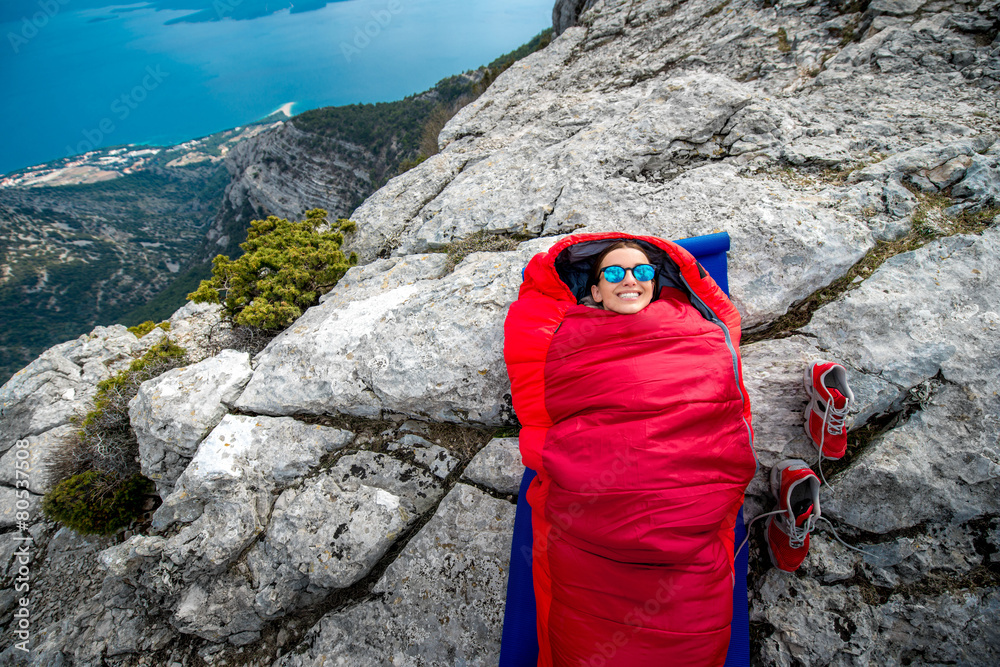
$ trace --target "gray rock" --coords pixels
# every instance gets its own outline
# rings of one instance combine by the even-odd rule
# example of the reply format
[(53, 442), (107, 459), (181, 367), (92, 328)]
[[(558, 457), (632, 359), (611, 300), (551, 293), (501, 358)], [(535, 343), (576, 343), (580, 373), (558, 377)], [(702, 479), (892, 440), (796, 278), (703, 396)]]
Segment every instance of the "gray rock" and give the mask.
[(568, 28), (577, 25), (579, 18), (588, 10), (597, 3), (597, 0), (557, 0), (552, 11), (552, 18), (553, 30), (556, 36), (560, 35)]
[(137, 394), (129, 404), (130, 421), (137, 438), (142, 473), (156, 483), (158, 494), (165, 498), (173, 488), (174, 482), (187, 465), (201, 441), (221, 420), (249, 380), (251, 373), (248, 353), (225, 350), (219, 354), (191, 366), (171, 370), (141, 385)]
[(496, 438), (490, 441), (473, 459), (464, 470), (461, 479), (493, 490), (503, 494), (517, 495), (525, 469), (518, 448), (518, 437)]
[[(858, 527), (881, 533), (929, 521), (949, 523), (996, 512), (1000, 485), (1000, 459), (995, 444), (1000, 434), (1000, 398), (997, 327), (1000, 318), (993, 309), (1000, 296), (1000, 284), (988, 269), (1000, 254), (1000, 232), (994, 226), (978, 237), (950, 237), (888, 260), (870, 279), (843, 299), (818, 310), (805, 331), (817, 336), (817, 346), (835, 351), (853, 366), (908, 389), (938, 376), (942, 383), (928, 395), (907, 422), (876, 441), (835, 481), (839, 493), (826, 504), (826, 511)], [(867, 503), (847, 502), (863, 495)]]
[(984, 155), (975, 155), (971, 157), (965, 170), (961, 172), (963, 178), (952, 187), (952, 195), (957, 198), (970, 199), (979, 207), (996, 206), (1000, 199), (1000, 148), (995, 146), (996, 150)]
[[(974, 33), (981, 32), (988, 32), (994, 28), (996, 22), (990, 20), (988, 12), (989, 12), (988, 3), (983, 3), (979, 8), (982, 13), (966, 12), (960, 12), (950, 15), (947, 22), (948, 26), (966, 32)], [(991, 8), (995, 11), (995, 7)]]
[(72, 417), (86, 413), (97, 383), (128, 364), (144, 350), (142, 342), (120, 325), (112, 327), (97, 327), (92, 333), (49, 349), (33, 362), (10, 378), (0, 389), (0, 450), (6, 451), (15, 441), (30, 435), (37, 435), (69, 422)]
[(848, 142), (836, 137), (805, 137), (791, 144), (783, 147), (782, 154), (785, 160), (795, 165), (810, 164), (823, 167), (834, 167), (845, 163), (851, 160)]
[(869, 4), (868, 11), (875, 15), (886, 14), (892, 16), (908, 16), (917, 13), (923, 5), (927, 4), (927, 0), (874, 0)]
[(413, 285), (419, 281), (440, 278), (446, 274), (447, 255), (441, 253), (436, 253), (396, 258), (378, 259), (368, 264), (357, 266), (349, 270), (334, 289), (320, 298), (322, 304), (329, 302), (331, 307), (346, 307), (353, 301), (364, 298), (374, 290), (385, 292), (399, 287)]
[(402, 450), (412, 452), (415, 461), (425, 466), (438, 478), (445, 479), (460, 462), (458, 458), (454, 457), (443, 447), (434, 444), (421, 437), (414, 434), (406, 434), (399, 440), (388, 445), (387, 450), (392, 451)]
[(213, 353), (213, 333), (217, 333), (221, 325), (221, 305), (216, 304), (188, 302), (172, 314), (168, 321), (169, 327), (169, 338), (187, 351), (188, 358), (192, 363), (200, 361)]
[(972, 158), (969, 156), (962, 156), (952, 159), (927, 173), (927, 179), (939, 189), (943, 189), (949, 187), (963, 178), (968, 168), (972, 163)]
[[(826, 502), (825, 513), (870, 532), (883, 533), (931, 522), (965, 521), (998, 510), (997, 492), (1000, 488), (1000, 458), (995, 448), (998, 431), (992, 419), (981, 416), (982, 406), (968, 399), (963, 388), (944, 386), (928, 405), (910, 417), (907, 423), (890, 431), (859, 457), (855, 464), (836, 479), (837, 495)], [(866, 503), (857, 503), (850, 500), (864, 493)], [(926, 474), (931, 467), (935, 474)]]
[[(64, 425), (35, 436), (26, 437), (27, 448), (13, 447), (0, 459), (0, 484), (18, 488), (26, 488), (34, 494), (43, 495), (51, 489), (50, 477), (48, 467), (53, 459), (53, 455), (64, 447), (68, 440), (80, 429), (73, 425)], [(17, 455), (19, 451), (27, 451), (27, 457)]]
[[(0, 580), (6, 584), (9, 577), (16, 576), (16, 564), (15, 552), (22, 547), (23, 541), (16, 538), (20, 537), (18, 533), (11, 532), (0, 535)], [(10, 570), (13, 564), (14, 570)]]
[(361, 451), (354, 454), (342, 456), (328, 473), (331, 479), (343, 486), (357, 481), (369, 486), (383, 489), (403, 499), (413, 506), (411, 511), (422, 514), (432, 507), (445, 492), (439, 480), (409, 464), (384, 454)]
[[(343, 412), (361, 416), (380, 416), (383, 411), (439, 421), (466, 420), (493, 424), (506, 420), (504, 396), (509, 386), (502, 358), (502, 326), (507, 307), (519, 288), (521, 271), (534, 252), (549, 244), (525, 244), (515, 253), (475, 253), (464, 260), (454, 272), (440, 279), (427, 279), (404, 285), (385, 284), (377, 274), (343, 288), (360, 296), (343, 306), (339, 292), (308, 312), (261, 353), (255, 373), (236, 405), (239, 409), (273, 415), (303, 413)], [(435, 275), (440, 268), (419, 256), (404, 259), (392, 269), (401, 271), (400, 263), (419, 264)]]
[[(144, 353), (165, 335), (159, 328), (139, 340), (121, 324), (108, 327), (98, 327), (74, 340), (54, 346), (8, 380), (0, 389), (0, 452), (4, 451), (20, 438), (40, 434), (68, 423), (75, 416), (82, 416), (90, 410), (97, 383), (126, 368), (134, 359)], [(176, 312), (171, 319), (171, 339), (182, 345), (187, 345), (192, 358), (197, 359), (204, 355), (204, 336), (211, 323), (218, 321), (218, 306), (196, 306), (189, 304)]]
[(991, 665), (998, 658), (997, 629), (990, 616), (1000, 609), (1000, 591), (994, 588), (892, 595), (884, 604), (871, 603), (861, 588), (841, 585), (824, 586), (812, 579), (791, 577), (776, 570), (770, 570), (760, 590), (761, 599), (754, 618), (773, 624), (775, 631), (763, 641), (761, 658), (769, 664), (786, 665), (869, 665), (904, 664), (917, 659), (923, 664), (948, 664)]
[[(759, 464), (757, 475), (747, 490), (747, 494), (770, 497), (769, 476), (771, 468), (783, 459), (798, 458), (815, 465), (819, 454), (804, 430), (804, 413), (809, 401), (802, 382), (804, 371), (812, 361), (821, 360), (844, 362), (819, 348), (809, 337), (793, 336), (788, 338), (759, 342), (742, 348), (745, 385), (749, 394), (753, 416), (754, 444)], [(847, 365), (847, 377), (856, 399), (847, 422), (849, 429), (865, 423), (871, 416), (888, 410), (905, 394), (905, 390), (873, 375), (864, 374)]]
[(246, 556), (252, 577), (256, 611), (262, 618), (276, 618), (317, 602), (334, 590), (349, 586), (368, 574), (387, 551), (444, 493), (444, 489), (426, 472), (384, 454), (360, 453), (342, 457), (335, 466), (299, 489), (287, 489), (276, 502), (271, 522), (265, 536)]
[(448, 664), (489, 665), (497, 664), (509, 557), (509, 538), (515, 507), (466, 485), (458, 484), (442, 502), (433, 518), (407, 546), (375, 586), (376, 597), (345, 610), (326, 615), (303, 640), (303, 644), (274, 664), (287, 667), (323, 664), (339, 656), (350, 656), (351, 665), (393, 665), (407, 666)]
[(957, 158), (969, 158), (988, 149), (997, 140), (994, 134), (984, 134), (979, 136), (945, 144), (935, 142), (899, 153), (862, 169), (851, 175), (854, 180), (874, 180), (887, 181), (893, 178), (900, 178), (904, 175), (916, 172), (925, 176)]
[(325, 455), (346, 445), (354, 437), (350, 432), (319, 426), (312, 426), (287, 418), (248, 417), (227, 415), (206, 439), (154, 517), (153, 524), (162, 530), (177, 526), (168, 537), (137, 535), (100, 553), (100, 559), (111, 580), (124, 581), (162, 597), (164, 610), (172, 613), (172, 622), (181, 632), (195, 634), (209, 641), (228, 641), (238, 646), (256, 641), (263, 622), (255, 610), (255, 588), (247, 579), (250, 571), (244, 566), (231, 570), (230, 565), (263, 533), (271, 518), (274, 496), (314, 468)]
[(299, 492), (287, 491), (279, 498), (267, 537), (260, 545), (261, 554), (251, 553), (247, 560), (263, 587), (256, 597), (257, 606), (265, 617), (277, 618), (300, 606), (296, 593), (321, 594), (349, 586), (366, 575), (407, 527), (419, 517), (406, 509), (399, 497), (385, 490), (356, 483), (345, 489), (324, 475)]
[(916, 197), (902, 184), (901, 180), (894, 178), (890, 178), (885, 184), (883, 188), (883, 196), (885, 200), (886, 210), (892, 215), (898, 218), (907, 216), (912, 213), (916, 207), (917, 203)]
[(8, 487), (0, 487), (0, 529), (10, 529), (23, 524), (29, 526), (43, 520), (44, 516), (41, 510), (42, 497), (29, 492), (25, 489), (16, 489)]
[(989, 367), (997, 342), (995, 332), (998, 323), (995, 305), (1000, 294), (1000, 283), (989, 269), (1000, 250), (1000, 231), (992, 226), (980, 236), (954, 236), (932, 243), (916, 251), (895, 256), (884, 263), (873, 276), (841, 299), (818, 310), (804, 332), (816, 336), (818, 346), (838, 353), (853, 366), (904, 387), (912, 387), (942, 371), (947, 379), (970, 387), (984, 400), (989, 400), (995, 380), (990, 377)]
[(187, 468), (177, 481), (173, 491), (153, 516), (153, 528), (162, 531), (176, 524), (180, 531), (168, 538), (137, 536), (105, 552), (102, 558), (108, 568), (120, 576), (134, 568), (152, 569), (148, 562), (170, 563), (176, 574), (168, 575), (159, 587), (168, 592), (174, 591), (178, 581), (192, 581), (202, 575), (221, 572), (264, 531), (270, 517), (274, 492), (281, 491), (318, 464), (323, 456), (345, 446), (354, 437), (350, 432), (319, 426), (312, 426), (287, 418), (280, 419), (227, 415), (204, 440)]
[[(402, 235), (408, 221), (419, 216), (426, 205), (464, 169), (469, 160), (469, 156), (439, 153), (430, 157), (419, 165), (421, 171), (410, 170), (392, 179), (363, 203), (352, 215), (353, 220), (364, 220), (365, 224), (359, 224), (357, 231), (345, 240), (344, 249), (358, 252), (363, 261), (372, 261), (378, 257), (385, 258), (400, 245)], [(391, 201), (391, 208), (385, 205)]]
[(225, 575), (213, 580), (209, 591), (196, 583), (186, 590), (173, 616), (173, 623), (181, 631), (213, 642), (227, 641), (238, 646), (258, 641), (263, 623), (253, 610), (253, 601), (242, 582), (231, 575)]

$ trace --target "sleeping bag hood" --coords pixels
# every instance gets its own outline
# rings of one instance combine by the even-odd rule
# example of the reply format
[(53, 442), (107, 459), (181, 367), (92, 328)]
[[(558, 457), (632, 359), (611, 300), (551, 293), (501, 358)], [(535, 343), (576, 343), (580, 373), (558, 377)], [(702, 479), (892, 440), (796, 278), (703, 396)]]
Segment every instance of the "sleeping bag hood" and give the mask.
[[(662, 239), (616, 233), (570, 235), (529, 261), (519, 293), (506, 318), (504, 353), (511, 382), (514, 408), (522, 426), (518, 440), (524, 464), (538, 473), (526, 496), (532, 508), (532, 565), (538, 621), (539, 665), (722, 665), (725, 659), (732, 613), (733, 529), (746, 487), (756, 470), (749, 402), (742, 378), (739, 313), (722, 291), (685, 249)], [(639, 242), (657, 271), (656, 298), (638, 314), (623, 315), (582, 304), (597, 256), (617, 239)]]

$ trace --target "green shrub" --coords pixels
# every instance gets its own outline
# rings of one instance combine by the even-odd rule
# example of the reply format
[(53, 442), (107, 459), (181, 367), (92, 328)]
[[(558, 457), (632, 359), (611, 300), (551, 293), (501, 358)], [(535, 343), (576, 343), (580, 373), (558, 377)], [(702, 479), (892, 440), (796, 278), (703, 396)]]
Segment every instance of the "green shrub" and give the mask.
[(53, 457), (48, 469), (48, 476), (54, 487), (43, 499), (43, 509), (49, 517), (81, 532), (110, 533), (128, 524), (142, 512), (142, 498), (153, 489), (150, 481), (140, 475), (138, 443), (129, 421), (128, 405), (144, 382), (186, 362), (186, 351), (166, 338), (152, 347), (126, 369), (98, 384), (93, 408), (80, 422), (81, 427)]
[(787, 33), (783, 27), (782, 27), (777, 30), (778, 47), (779, 51), (786, 53), (791, 51), (792, 49), (791, 45), (788, 39)]
[(112, 534), (127, 526), (142, 513), (146, 497), (155, 488), (151, 481), (137, 473), (120, 481), (93, 469), (62, 481), (45, 496), (42, 508), (47, 517), (84, 534)]
[(223, 303), (225, 316), (235, 325), (274, 329), (283, 328), (300, 316), (305, 309), (318, 303), (319, 297), (332, 289), (348, 269), (357, 263), (356, 253), (346, 256), (340, 249), (345, 232), (354, 230), (355, 222), (339, 218), (329, 231), (319, 231), (326, 221), (327, 211), (320, 209), (307, 211), (305, 221), (293, 222), (270, 215), (266, 220), (252, 220), (246, 243), (239, 245), (245, 253), (235, 261), (222, 254), (213, 259), (212, 279), (201, 281), (199, 288), (187, 296), (195, 302)]
[(153, 322), (152, 320), (148, 320), (137, 325), (128, 328), (127, 330), (132, 333), (138, 338), (142, 338), (149, 333), (155, 328), (159, 328), (165, 331), (170, 331), (170, 323), (165, 321), (158, 324)]

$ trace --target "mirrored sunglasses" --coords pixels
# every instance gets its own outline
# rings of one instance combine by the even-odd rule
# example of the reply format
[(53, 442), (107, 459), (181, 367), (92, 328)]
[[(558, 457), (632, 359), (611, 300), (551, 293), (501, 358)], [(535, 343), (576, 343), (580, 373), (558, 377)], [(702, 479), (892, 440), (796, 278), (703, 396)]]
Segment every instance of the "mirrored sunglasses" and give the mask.
[(640, 282), (644, 282), (652, 280), (655, 275), (656, 271), (654, 266), (649, 264), (640, 264), (633, 267), (627, 268), (615, 265), (605, 267), (600, 271), (604, 278), (610, 283), (618, 283), (624, 280), (627, 271), (631, 271), (634, 278)]

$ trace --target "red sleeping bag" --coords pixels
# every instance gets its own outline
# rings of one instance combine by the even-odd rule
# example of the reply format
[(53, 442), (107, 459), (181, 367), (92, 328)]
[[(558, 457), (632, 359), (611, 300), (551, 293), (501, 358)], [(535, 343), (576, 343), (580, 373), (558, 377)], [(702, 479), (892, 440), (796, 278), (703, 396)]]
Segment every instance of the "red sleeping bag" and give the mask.
[[(541, 666), (621, 665), (631, 667), (672, 665), (721, 666), (725, 660), (732, 617), (734, 524), (746, 487), (755, 471), (749, 401), (743, 383), (739, 353), (740, 319), (735, 307), (685, 249), (658, 238), (605, 233), (568, 236), (529, 262), (517, 301), (511, 305), (505, 324), (505, 353), (515, 410), (522, 425), (520, 447), (524, 464), (538, 473), (526, 496), (532, 508), (533, 570)], [(597, 254), (619, 238), (639, 241), (658, 270), (658, 298), (636, 315), (622, 315), (578, 304)]]

